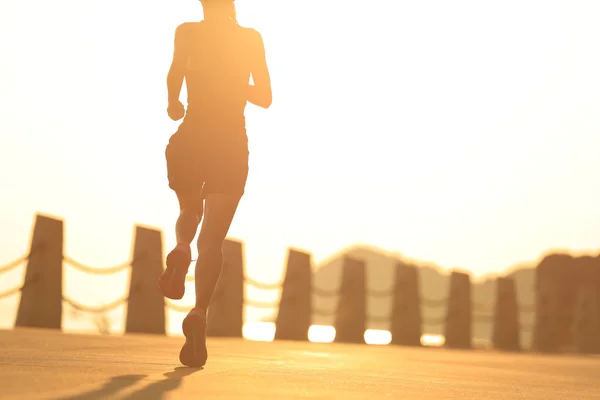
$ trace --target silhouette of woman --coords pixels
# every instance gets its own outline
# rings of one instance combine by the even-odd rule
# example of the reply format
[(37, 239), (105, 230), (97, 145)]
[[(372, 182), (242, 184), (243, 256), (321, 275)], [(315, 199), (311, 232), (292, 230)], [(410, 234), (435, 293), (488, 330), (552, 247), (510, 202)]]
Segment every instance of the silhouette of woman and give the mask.
[[(183, 321), (183, 331), (186, 341), (180, 353), (181, 364), (194, 367), (204, 366), (207, 358), (206, 339), (206, 315), (222, 266), (222, 246), (245, 188), (248, 172), (248, 142), (246, 133), (244, 112), (247, 102), (266, 108), (270, 107), (272, 100), (271, 86), (262, 37), (256, 30), (238, 26), (234, 0), (201, 0), (205, 17), (201, 22), (185, 23), (178, 26), (175, 32), (173, 60), (167, 77), (168, 97), (168, 116), (175, 121), (184, 118), (176, 133), (172, 135), (166, 149), (166, 158), (169, 186), (177, 195), (181, 212), (176, 223), (177, 246), (166, 256), (167, 267), (159, 281), (159, 286), (164, 296), (173, 299), (183, 298), (185, 279), (191, 260), (191, 243), (202, 220), (198, 243), (198, 256), (195, 273), (196, 304)], [(187, 112), (179, 99), (184, 77), (188, 95)], [(255, 85), (248, 84), (251, 75)]]

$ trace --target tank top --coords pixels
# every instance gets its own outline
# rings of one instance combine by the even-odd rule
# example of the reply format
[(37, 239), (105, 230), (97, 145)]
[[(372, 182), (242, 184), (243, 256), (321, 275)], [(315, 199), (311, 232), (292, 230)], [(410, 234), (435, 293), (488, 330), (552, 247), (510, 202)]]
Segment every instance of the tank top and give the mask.
[(251, 73), (251, 52), (248, 28), (241, 27), (235, 23), (203, 21), (192, 25), (188, 39), (188, 60), (185, 74), (188, 102), (188, 106), (184, 123), (191, 124), (195, 127), (199, 135), (217, 135), (222, 139), (230, 140), (246, 138), (244, 113), (247, 101), (247, 90)]

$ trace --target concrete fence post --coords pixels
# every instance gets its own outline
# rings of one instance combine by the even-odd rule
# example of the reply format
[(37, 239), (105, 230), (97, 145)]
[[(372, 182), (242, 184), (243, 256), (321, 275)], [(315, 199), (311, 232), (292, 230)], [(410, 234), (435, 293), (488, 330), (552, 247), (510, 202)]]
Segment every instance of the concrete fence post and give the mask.
[(346, 343), (365, 343), (364, 338), (366, 327), (366, 275), (365, 262), (345, 257), (343, 263), (342, 282), (340, 288), (338, 307), (335, 319), (335, 327), (336, 331), (335, 342)]
[(158, 287), (158, 281), (163, 271), (164, 261), (163, 252), (162, 231), (140, 226), (136, 226), (133, 249), (128, 301), (125, 331), (127, 333), (138, 333), (162, 335), (166, 334), (165, 301)]
[(60, 330), (62, 321), (63, 267), (64, 225), (63, 220), (41, 215), (36, 215), (30, 246), (30, 252), (26, 268), (25, 277), (16, 319), (15, 327), (27, 327), (56, 329)]
[(419, 275), (418, 270), (415, 266), (398, 263), (396, 270), (396, 280), (392, 311), (391, 331), (392, 337), (392, 344), (410, 346), (420, 346), (422, 333), (419, 282)]
[(448, 299), (446, 320), (445, 333), (445, 344), (447, 347), (454, 348), (468, 349), (472, 347), (472, 318), (471, 287), (470, 276), (465, 273), (454, 271), (450, 277), (450, 291)]
[(286, 273), (283, 284), (281, 298), (276, 323), (275, 340), (295, 340), (308, 341), (308, 331), (311, 325), (312, 315), (312, 269), (311, 254), (293, 249), (289, 249), (288, 254)]

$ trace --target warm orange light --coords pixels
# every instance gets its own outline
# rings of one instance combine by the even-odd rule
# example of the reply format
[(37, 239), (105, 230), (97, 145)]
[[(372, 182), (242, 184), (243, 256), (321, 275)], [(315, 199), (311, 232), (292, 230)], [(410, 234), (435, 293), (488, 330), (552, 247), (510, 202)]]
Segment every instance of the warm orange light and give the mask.
[(390, 332), (385, 330), (379, 330), (369, 329), (365, 331), (364, 338), (366, 343), (372, 345), (386, 345), (390, 343), (392, 339), (392, 336)]
[(264, 341), (268, 342), (273, 341), (275, 333), (275, 324), (270, 322), (249, 322), (244, 324), (243, 329), (243, 336), (245, 339), (257, 341)]
[(422, 335), (421, 340), (421, 344), (425, 346), (441, 346), (445, 343), (445, 339), (444, 336), (440, 335), (431, 335), (425, 334), (427, 335)]
[(332, 342), (335, 338), (336, 332), (334, 327), (328, 326), (316, 325), (312, 325), (309, 329), (308, 335), (309, 341), (317, 343), (328, 343)]

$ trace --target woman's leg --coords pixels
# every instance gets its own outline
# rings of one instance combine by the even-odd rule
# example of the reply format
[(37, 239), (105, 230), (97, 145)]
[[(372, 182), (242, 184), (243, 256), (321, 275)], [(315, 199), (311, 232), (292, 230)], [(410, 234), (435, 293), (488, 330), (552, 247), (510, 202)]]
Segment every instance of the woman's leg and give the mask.
[(203, 214), (203, 203), (202, 192), (200, 191), (196, 193), (177, 193), (180, 209), (180, 213), (175, 226), (177, 244), (185, 245), (189, 247), (195, 236)]
[(159, 286), (163, 295), (168, 298), (175, 299), (181, 299), (185, 293), (185, 280), (191, 261), (191, 252), (190, 245), (196, 234), (198, 226), (202, 218), (203, 206), (202, 192), (199, 190), (182, 193), (178, 191), (177, 195), (180, 207), (180, 213), (175, 226), (177, 245), (171, 250), (167, 256), (166, 261), (167, 268), (163, 273), (159, 281)]
[(215, 193), (207, 195), (205, 202), (205, 208), (204, 219), (198, 241), (198, 259), (196, 265), (195, 279), (196, 291), (196, 310), (206, 313), (212, 297), (221, 271), (223, 259), (222, 250), (223, 243), (225, 239), (238, 206), (241, 196), (237, 194)]
[(215, 193), (207, 195), (205, 202), (205, 208), (204, 219), (198, 241), (198, 259), (196, 265), (195, 279), (196, 289), (196, 307), (190, 311), (183, 322), (182, 328), (186, 341), (181, 350), (179, 358), (182, 364), (194, 367), (199, 367), (205, 365), (208, 355), (206, 344), (206, 313), (220, 274), (222, 263), (222, 245), (228, 231), (241, 196), (229, 194), (219, 194)]

